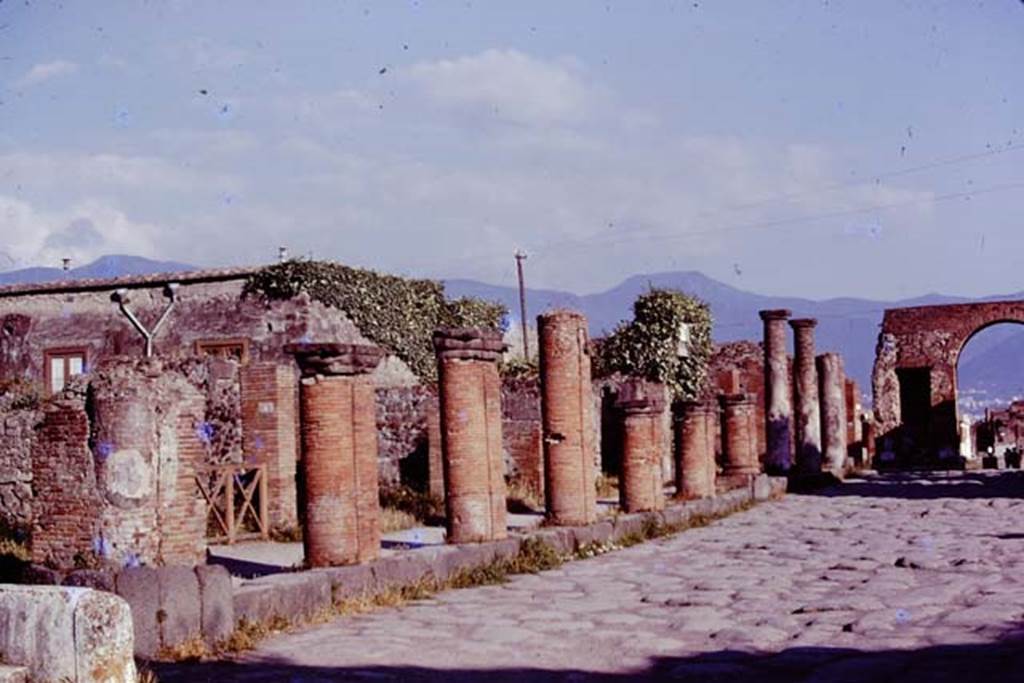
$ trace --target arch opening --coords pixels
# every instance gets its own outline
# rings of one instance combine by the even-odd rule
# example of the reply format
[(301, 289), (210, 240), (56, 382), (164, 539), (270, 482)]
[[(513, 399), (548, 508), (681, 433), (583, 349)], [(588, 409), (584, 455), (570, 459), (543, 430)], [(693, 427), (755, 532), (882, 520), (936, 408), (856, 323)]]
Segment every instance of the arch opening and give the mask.
[(1024, 445), (1024, 323), (1017, 321), (998, 321), (979, 328), (968, 337), (959, 352), (956, 367), (956, 382), (958, 453), (969, 463), (987, 467), (1019, 467)]

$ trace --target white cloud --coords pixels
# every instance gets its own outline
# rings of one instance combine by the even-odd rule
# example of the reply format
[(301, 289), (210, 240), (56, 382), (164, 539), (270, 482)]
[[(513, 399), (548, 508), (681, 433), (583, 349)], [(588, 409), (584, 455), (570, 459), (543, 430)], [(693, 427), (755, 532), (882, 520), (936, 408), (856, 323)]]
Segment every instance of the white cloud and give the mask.
[(51, 62), (36, 64), (18, 80), (13, 84), (17, 87), (28, 87), (56, 77), (70, 75), (76, 73), (79, 69), (79, 64), (64, 60), (56, 60)]
[(441, 106), (494, 115), (500, 119), (517, 123), (540, 124), (575, 122), (587, 117), (598, 92), (582, 80), (579, 65), (568, 60), (554, 62), (541, 60), (516, 50), (489, 49), (479, 54), (455, 59), (417, 63), (403, 73), (420, 87), (429, 98)]
[(17, 198), (0, 195), (0, 225), (3, 229), (5, 259), (10, 267), (25, 265), (58, 265), (61, 258), (68, 257), (80, 264), (109, 253), (126, 253), (152, 257), (156, 256), (153, 242), (159, 232), (154, 225), (131, 220), (126, 214), (114, 206), (96, 199), (85, 199), (61, 210), (43, 210)]

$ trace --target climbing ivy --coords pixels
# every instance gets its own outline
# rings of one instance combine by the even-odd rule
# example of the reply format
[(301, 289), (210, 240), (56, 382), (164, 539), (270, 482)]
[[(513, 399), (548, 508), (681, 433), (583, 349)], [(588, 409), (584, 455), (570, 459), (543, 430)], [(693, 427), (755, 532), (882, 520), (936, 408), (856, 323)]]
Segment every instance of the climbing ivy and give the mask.
[(439, 327), (500, 327), (506, 317), (506, 309), (498, 303), (472, 298), (446, 299), (442, 282), (424, 279), (410, 279), (347, 266), (331, 262), (293, 259), (261, 269), (249, 277), (244, 288), (245, 295), (257, 295), (270, 300), (290, 299), (304, 291), (312, 299), (345, 312), (367, 338), (399, 357), (425, 382), (436, 382), (436, 364), (432, 343), (432, 333)]
[[(653, 288), (648, 292), (639, 296), (633, 304), (634, 321), (620, 323), (612, 333), (599, 343), (596, 373), (600, 375), (617, 372), (666, 384), (675, 399), (694, 399), (699, 395), (706, 377), (707, 363), (711, 353), (711, 337), (712, 317), (708, 303), (677, 290)], [(689, 353), (685, 356), (678, 356), (680, 323), (688, 323), (690, 327)]]

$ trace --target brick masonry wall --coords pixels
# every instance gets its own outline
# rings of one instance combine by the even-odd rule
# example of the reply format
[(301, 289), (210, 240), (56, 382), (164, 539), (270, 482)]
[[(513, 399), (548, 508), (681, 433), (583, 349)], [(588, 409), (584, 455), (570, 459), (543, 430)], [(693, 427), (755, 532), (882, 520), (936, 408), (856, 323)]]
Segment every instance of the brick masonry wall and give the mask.
[(536, 379), (507, 379), (502, 382), (502, 431), (505, 465), (510, 482), (529, 489), (542, 501), (544, 494), (544, 477), (539, 384)]
[(47, 402), (32, 452), (33, 520), (31, 546), (34, 561), (60, 568), (92, 563), (128, 566), (135, 564), (195, 564), (205, 560), (206, 507), (196, 484), (197, 469), (208, 456), (205, 424), (206, 396), (180, 368), (154, 359), (113, 363), (92, 375), (84, 392), (67, 391), (60, 399)]
[[(873, 406), (881, 455), (912, 455), (922, 450), (939, 456), (958, 453), (958, 435), (956, 397), (956, 369), (961, 349), (976, 332), (997, 322), (1024, 322), (1024, 300), (914, 307), (885, 310), (876, 348), (876, 357), (872, 375)], [(927, 368), (927, 384), (919, 388), (927, 395), (912, 397), (924, 406), (926, 414), (919, 416), (916, 424), (905, 423), (902, 414), (899, 369)]]
[(297, 470), (298, 446), (296, 436), (297, 422), (295, 396), (297, 389), (297, 372), (293, 363), (288, 365), (267, 362), (251, 364), (241, 370), (241, 422), (246, 462), (266, 464), (268, 481), (268, 511), (271, 526), (279, 528), (294, 528), (298, 523), (297, 492), (296, 474)]
[(33, 491), (34, 495), (31, 552), (33, 562), (63, 568), (76, 566), (76, 558), (93, 557), (94, 542), (98, 535), (100, 511), (104, 503), (98, 489), (94, 461), (88, 447), (89, 421), (85, 410), (84, 396), (51, 402), (45, 408), (32, 453)]

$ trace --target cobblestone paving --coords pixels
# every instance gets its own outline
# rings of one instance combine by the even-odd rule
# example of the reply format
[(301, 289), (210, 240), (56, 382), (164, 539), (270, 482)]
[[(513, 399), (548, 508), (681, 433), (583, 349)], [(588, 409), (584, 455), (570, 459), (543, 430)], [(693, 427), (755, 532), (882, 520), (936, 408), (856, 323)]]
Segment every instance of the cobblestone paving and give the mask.
[(418, 604), (356, 617), (271, 639), (233, 663), (171, 667), (161, 672), (161, 681), (508, 680), (880, 681), (1024, 681), (1024, 475), (1008, 473), (918, 477), (894, 476), (849, 482), (822, 495), (791, 495), (705, 527), (540, 574), (517, 577), (505, 585), (448, 592)]

